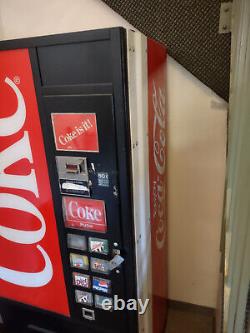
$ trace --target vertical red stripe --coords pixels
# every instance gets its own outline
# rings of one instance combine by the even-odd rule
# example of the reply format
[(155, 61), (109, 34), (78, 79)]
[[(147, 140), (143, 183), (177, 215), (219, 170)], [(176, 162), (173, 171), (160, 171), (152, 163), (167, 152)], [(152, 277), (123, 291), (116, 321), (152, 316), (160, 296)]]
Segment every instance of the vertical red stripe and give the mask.
[(166, 107), (166, 94), (165, 90), (166, 82), (166, 61), (167, 55), (166, 48), (153, 40), (148, 39), (148, 90), (149, 120), (149, 151), (150, 161), (149, 165), (150, 181), (150, 207), (151, 211), (152, 263), (153, 293), (153, 333), (164, 333), (167, 311), (167, 245), (166, 202)]

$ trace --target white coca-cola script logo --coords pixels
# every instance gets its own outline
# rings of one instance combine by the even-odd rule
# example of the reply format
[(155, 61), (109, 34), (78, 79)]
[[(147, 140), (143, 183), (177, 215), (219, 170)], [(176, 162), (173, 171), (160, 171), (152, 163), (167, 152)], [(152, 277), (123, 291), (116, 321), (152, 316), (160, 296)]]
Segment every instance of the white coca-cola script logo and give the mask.
[(68, 203), (68, 217), (72, 219), (77, 219), (85, 221), (100, 222), (103, 220), (103, 214), (101, 210), (99, 209), (90, 207), (86, 205), (83, 206), (79, 205), (80, 204), (76, 201), (72, 200)]
[[(5, 169), (22, 159), (27, 159), (31, 165), (33, 163), (33, 159), (28, 130), (23, 132), (23, 137), (4, 150), (0, 154), (0, 187), (29, 191), (37, 198), (39, 198), (39, 194), (35, 170), (31, 168), (30, 174), (26, 175), (13, 174), (5, 173)], [(22, 244), (35, 244), (42, 240), (46, 231), (46, 224), (43, 216), (37, 207), (31, 202), (19, 195), (8, 193), (0, 193), (0, 208), (12, 210), (28, 213), (40, 221), (40, 229), (34, 231), (22, 230), (12, 228), (0, 225), (0, 236), (12, 242)], [(46, 285), (51, 279), (53, 275), (53, 268), (49, 257), (45, 250), (39, 245), (35, 245), (37, 249), (43, 257), (45, 264), (44, 269), (39, 272), (32, 273), (14, 270), (4, 267), (0, 267), (0, 278), (13, 284), (26, 287), (40, 287)], [(14, 92), (17, 98), (17, 108), (15, 113), (11, 116), (0, 119), (0, 137), (5, 137), (13, 135), (20, 131), (25, 123), (26, 117), (26, 105), (22, 94), (13, 81), (6, 77), (5, 82)], [(22, 224), (22, 220), (20, 218), (20, 228)]]
[(163, 248), (166, 238), (166, 227), (165, 220), (166, 216), (165, 185), (166, 152), (166, 129), (165, 106), (165, 95), (160, 86), (157, 90), (154, 80), (153, 82), (153, 94), (152, 92), (154, 114), (153, 131), (153, 152), (155, 167), (157, 172), (153, 180), (153, 218), (157, 220), (158, 222), (156, 233), (156, 244), (158, 249)]

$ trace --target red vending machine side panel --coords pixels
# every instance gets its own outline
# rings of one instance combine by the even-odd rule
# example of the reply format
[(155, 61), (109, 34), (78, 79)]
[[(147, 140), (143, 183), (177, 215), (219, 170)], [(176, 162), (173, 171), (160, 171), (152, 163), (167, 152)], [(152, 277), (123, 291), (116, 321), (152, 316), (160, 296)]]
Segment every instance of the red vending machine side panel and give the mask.
[(18, 49), (0, 52), (0, 198), (0, 265), (0, 296), (12, 300), (64, 315), (69, 316), (69, 309), (64, 278), (57, 230), (43, 140), (28, 49)]
[(151, 39), (148, 39), (148, 101), (149, 105), (148, 109), (149, 115), (149, 152), (150, 162), (149, 166), (150, 182), (150, 199), (151, 221), (152, 272), (153, 316), (153, 332), (156, 333), (164, 332), (166, 322), (167, 308), (167, 250), (166, 193), (166, 100), (166, 95), (165, 91), (166, 81), (166, 68), (167, 52), (164, 46)]

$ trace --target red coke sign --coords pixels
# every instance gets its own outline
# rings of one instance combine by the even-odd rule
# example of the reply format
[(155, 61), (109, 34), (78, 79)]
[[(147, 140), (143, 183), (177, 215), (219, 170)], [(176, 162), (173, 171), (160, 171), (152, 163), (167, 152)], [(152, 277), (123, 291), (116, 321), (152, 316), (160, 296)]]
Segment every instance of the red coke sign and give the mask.
[(54, 134), (55, 145), (57, 150), (64, 151), (92, 152), (99, 152), (98, 133), (97, 128), (96, 115), (93, 113), (55, 113), (51, 115)]
[(107, 227), (105, 207), (104, 201), (91, 199), (80, 198), (76, 197), (64, 196), (63, 199), (65, 226), (69, 228), (104, 233), (107, 231)]
[(0, 296), (61, 314), (69, 316), (69, 310), (62, 265), (51, 191), (41, 128), (29, 55), (29, 51), (25, 49), (0, 51), (0, 186)]

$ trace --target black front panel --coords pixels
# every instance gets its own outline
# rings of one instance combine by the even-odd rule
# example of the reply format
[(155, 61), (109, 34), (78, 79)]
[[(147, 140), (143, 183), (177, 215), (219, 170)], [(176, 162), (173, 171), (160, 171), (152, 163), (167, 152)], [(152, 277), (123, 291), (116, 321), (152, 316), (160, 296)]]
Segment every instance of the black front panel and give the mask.
[[(53, 186), (58, 205), (57, 211), (65, 239), (70, 235), (76, 235), (85, 236), (87, 245), (84, 250), (69, 248), (68, 244), (66, 245), (67, 253), (65, 262), (68, 267), (73, 266), (74, 262), (70, 261), (70, 255), (75, 254), (83, 255), (87, 256), (89, 264), (84, 269), (75, 267), (71, 267), (67, 281), (72, 285), (74, 276), (78, 273), (86, 275), (90, 278), (90, 284), (89, 288), (83, 288), (79, 282), (78, 287), (70, 288), (71, 306), (71, 312), (73, 317), (78, 318), (82, 318), (82, 308), (88, 308), (94, 311), (95, 319), (96, 323), (118, 330), (121, 323), (125, 318), (124, 314), (119, 311), (113, 312), (101, 310), (95, 306), (91, 306), (88, 304), (80, 304), (75, 301), (75, 291), (81, 290), (90, 293), (94, 303), (97, 295), (111, 297), (116, 294), (125, 299), (125, 290), (126, 290), (124, 278), (126, 274), (123, 266), (119, 267), (120, 274), (117, 269), (110, 272), (99, 272), (97, 267), (93, 273), (94, 268), (91, 269), (91, 261), (94, 258), (105, 260), (103, 269), (105, 270), (105, 264), (112, 259), (116, 250), (120, 250), (122, 256), (126, 256), (123, 245), (121, 230), (120, 203), (118, 191), (119, 185), (117, 161), (117, 152), (115, 128), (114, 123), (114, 112), (113, 99), (112, 95), (60, 96), (53, 96), (44, 96), (44, 106), (48, 128), (46, 132), (47, 139), (50, 145), (50, 152), (53, 169), (52, 179), (56, 180)], [(56, 151), (54, 141), (51, 119), (51, 113), (55, 114), (59, 112), (62, 113), (77, 113), (81, 114), (85, 112), (91, 113), (96, 115), (98, 133), (99, 149), (100, 153), (90, 153), (62, 151)], [(105, 204), (106, 220), (106, 227), (101, 228), (96, 231), (92, 231), (85, 226), (82, 231), (78, 225), (65, 228), (65, 211), (62, 210), (64, 197), (76, 204), (72, 208), (79, 202), (78, 207), (86, 207), (81, 202), (81, 198), (87, 198), (87, 202), (92, 199), (97, 200), (101, 200)], [(59, 189), (58, 180), (58, 175), (55, 158), (60, 156), (86, 158), (87, 162), (87, 170), (89, 178), (89, 195), (83, 192), (76, 194), (66, 194), (65, 189)], [(105, 291), (105, 282), (112, 285), (110, 293), (100, 292), (93, 290), (94, 277), (102, 278), (104, 282), (100, 285)], [(103, 242), (103, 247), (92, 252), (90, 248), (91, 242), (95, 244), (92, 238), (97, 239), (96, 243)], [(100, 177), (106, 174), (108, 183), (100, 182)], [(74, 174), (68, 173), (70, 179), (74, 178)], [(80, 212), (80, 218), (84, 213)], [(77, 216), (75, 211), (73, 216)], [(90, 219), (92, 218), (91, 211), (90, 214)]]
[[(59, 236), (71, 317), (70, 321), (65, 319), (64, 324), (58, 324), (61, 318), (56, 316), (53, 324), (53, 315), (48, 313), (44, 322), (42, 313), (35, 311), (35, 315), (26, 315), (32, 308), (6, 304), (6, 318), (10, 317), (11, 311), (20, 312), (17, 318), (22, 318), (22, 327), (39, 326), (43, 322), (44, 328), (62, 332), (78, 332), (81, 326), (84, 332), (137, 332), (137, 313), (133, 311), (115, 311), (112, 305), (110, 310), (103, 310), (102, 305), (103, 298), (112, 303), (115, 295), (125, 300), (136, 297), (133, 220), (130, 178), (130, 144), (127, 101), (125, 46), (125, 31), (119, 28), (89, 32), (54, 36), (46, 37), (17, 41), (12, 43), (6, 42), (6, 47), (29, 47), (37, 97), (43, 132)], [(109, 262), (118, 254), (125, 261), (116, 267)]]

